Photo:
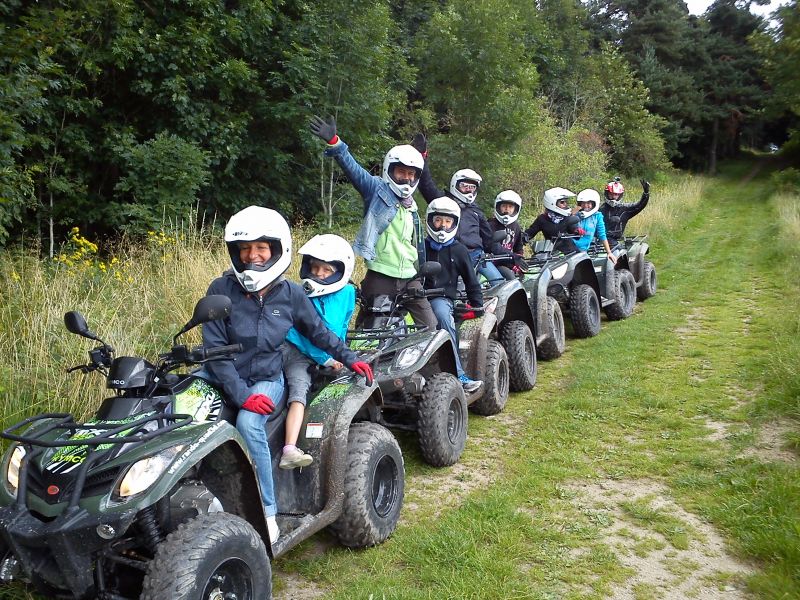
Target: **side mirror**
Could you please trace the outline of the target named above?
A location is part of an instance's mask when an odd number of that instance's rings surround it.
[[[74,334],[94,340],[98,339],[96,335],[88,329],[88,325],[82,314],[76,311],[70,311],[64,314],[64,322],[68,331]]]
[[[223,295],[208,295],[199,300],[194,309],[192,318],[184,326],[173,338],[173,345],[179,336],[200,324],[211,321],[225,318],[230,315],[232,306],[230,298]]]
[[[210,295],[204,297],[196,304],[191,321],[192,326],[206,322],[225,318],[231,314],[232,304],[229,296],[219,295]]]
[[[501,229],[494,232],[492,238],[492,242],[495,243],[501,242],[505,239],[506,235],[506,231],[505,229]]]
[[[434,261],[425,261],[421,266],[418,273],[420,277],[434,277],[440,273],[442,268],[441,263]]]

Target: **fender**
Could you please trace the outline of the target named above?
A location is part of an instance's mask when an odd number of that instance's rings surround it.
[[[345,381],[335,380],[326,386],[307,406],[306,423],[311,422],[327,423],[333,428],[322,441],[324,446],[323,451],[328,453],[329,459],[327,463],[329,467],[323,487],[325,503],[314,519],[305,519],[300,526],[278,540],[275,556],[282,556],[306,538],[331,524],[342,514],[344,497],[344,479],[347,465],[348,441],[350,427],[356,416],[363,412],[374,422],[380,422],[380,408],[383,404],[383,398],[376,380],[370,386],[360,377],[349,375]],[[320,397],[332,386],[337,386],[329,392],[330,396]],[[332,415],[334,418],[333,423],[329,422]],[[301,429],[301,439],[305,435]]]
[[[494,314],[486,313],[482,318],[463,322],[459,330],[460,341],[459,346],[459,352],[463,365],[467,367],[467,372],[476,374],[477,379],[485,379],[485,369],[488,346],[488,341],[497,327],[497,319]]]
[[[543,331],[548,327],[546,310],[547,304],[546,300],[548,288],[551,280],[551,272],[549,268],[545,267],[541,273],[534,289],[534,296],[531,300],[531,304],[535,317],[535,325],[534,336],[539,344],[538,333]]]
[[[591,259],[584,253],[584,255],[577,263],[574,268],[574,275],[570,287],[571,288],[578,284],[587,284],[592,287],[597,295],[599,301],[602,296],[597,276],[595,272]]]

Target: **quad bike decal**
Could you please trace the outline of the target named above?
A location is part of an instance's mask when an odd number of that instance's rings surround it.
[[[196,377],[186,389],[175,396],[175,413],[191,415],[196,422],[206,421],[211,422],[216,421],[223,406],[223,399],[218,390],[202,379]]]

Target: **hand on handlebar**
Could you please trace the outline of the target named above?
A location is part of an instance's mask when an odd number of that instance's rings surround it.
[[[371,386],[374,380],[373,372],[369,364],[362,361],[358,361],[353,363],[350,368],[356,373],[365,377],[367,385]]]

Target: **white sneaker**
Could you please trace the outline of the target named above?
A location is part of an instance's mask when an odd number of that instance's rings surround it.
[[[297,447],[294,447],[283,451],[279,465],[279,468],[286,469],[292,469],[300,467],[308,467],[313,461],[313,457],[310,455],[305,453]]]
[[[275,544],[280,534],[280,531],[275,516],[270,516],[266,518],[267,526],[271,544]]]

